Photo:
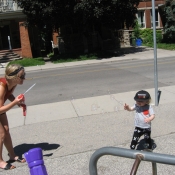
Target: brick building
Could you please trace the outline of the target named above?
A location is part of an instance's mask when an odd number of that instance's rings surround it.
[[[27,29],[23,26],[21,26],[21,23],[26,20],[24,19],[26,18],[24,14],[22,13],[22,9],[18,7],[17,2],[13,0],[0,0],[0,52],[5,52],[9,50],[10,50],[15,53],[16,53],[22,57],[32,57],[32,53],[29,38],[28,29]]]
[[[150,0],[141,0],[138,7],[138,11],[137,15],[138,21],[142,29],[143,28],[152,28],[152,1]],[[155,0],[155,12],[156,24],[156,28],[160,28],[164,27],[162,26],[162,22],[158,11],[158,6],[165,3],[165,0]]]
[[[23,26],[21,26],[22,22],[25,21],[26,16],[22,13],[22,9],[19,8],[17,4],[17,0],[0,0],[0,52],[2,52],[6,50],[10,50],[16,53],[22,57],[26,57],[31,58],[41,49],[37,48],[40,46],[39,45],[37,38],[37,32],[33,29],[28,29]],[[136,14],[138,18],[138,21],[142,28],[151,28],[152,26],[152,1],[150,0],[141,0],[139,5],[138,8],[138,13]],[[156,12],[156,27],[158,28],[162,28],[162,22],[160,18],[160,16],[158,12],[158,5],[160,4],[164,4],[165,0],[155,0]],[[53,42],[56,46],[58,43],[57,38],[58,34],[54,32],[53,37]]]

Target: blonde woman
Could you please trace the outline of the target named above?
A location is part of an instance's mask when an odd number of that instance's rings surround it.
[[[21,96],[20,95],[15,98],[13,94],[13,92],[18,84],[22,85],[24,80],[25,80],[25,71],[23,67],[19,65],[10,65],[6,68],[5,73],[5,77],[0,78],[0,168],[6,170],[17,168],[10,163],[11,162],[17,161],[22,163],[25,162],[25,159],[21,159],[15,154],[12,143],[11,137],[9,131],[8,121],[7,117],[6,112],[16,105],[21,106],[19,105],[23,103],[23,97]],[[8,162],[8,163],[3,160],[2,155],[3,144],[4,144],[8,152],[10,159]],[[4,104],[7,99],[10,100],[10,103],[6,104]]]
[[[155,118],[155,114],[153,109],[151,105],[150,104],[151,98],[150,94],[146,91],[145,90],[141,90],[136,93],[134,99],[136,102],[136,104],[132,107],[126,104],[124,105],[124,109],[128,111],[136,111],[135,114],[135,128],[133,136],[130,147],[131,149],[135,149],[136,146],[141,136],[144,135],[144,137],[146,145],[145,145],[147,149],[152,149],[151,132],[151,121]]]

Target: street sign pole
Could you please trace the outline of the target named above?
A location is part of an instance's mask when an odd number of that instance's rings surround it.
[[[155,94],[155,105],[158,106],[158,81],[157,66],[157,51],[156,36],[156,27],[155,12],[155,0],[152,0],[152,17],[153,29],[153,33],[154,49],[154,78]]]

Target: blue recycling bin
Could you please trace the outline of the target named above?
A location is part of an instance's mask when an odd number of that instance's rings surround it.
[[[142,40],[140,39],[136,39],[136,46],[141,46],[142,44]]]

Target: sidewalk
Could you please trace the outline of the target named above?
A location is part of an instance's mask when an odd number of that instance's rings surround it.
[[[8,112],[10,129],[15,150],[19,155],[25,153],[30,149],[36,147],[41,147],[43,150],[45,164],[49,175],[89,175],[89,160],[92,154],[99,148],[107,146],[120,147],[129,149],[129,148],[134,126],[134,113],[123,110],[123,104],[126,103],[130,105],[134,104],[133,98],[137,90],[129,92],[114,94],[109,94],[104,96],[100,96],[81,99],[77,99],[55,103],[30,106],[29,105],[26,118],[23,117],[21,109],[17,108],[13,109]],[[156,117],[152,124],[152,137],[157,145],[157,147],[154,152],[158,153],[175,155],[174,145],[175,145],[175,131],[174,127],[175,119],[174,115],[175,95],[175,86],[169,86],[160,88],[162,92],[159,106],[154,106]],[[98,162],[98,171],[99,175],[125,175],[130,173],[134,160],[111,156],[102,156]],[[16,169],[9,171],[0,170],[0,175],[29,175],[29,169],[26,163],[14,163],[17,167]],[[128,54],[119,58],[125,60],[134,58],[143,59],[153,59],[153,51],[145,52],[144,53]],[[158,170],[157,175],[175,174],[175,166],[163,165],[158,164],[157,167]],[[147,175],[152,173],[151,162],[141,162],[137,175]],[[109,60],[104,59],[99,60],[70,63],[66,63],[61,65],[65,67],[70,66],[75,66],[85,64],[91,64],[106,61],[116,61],[120,59],[116,58],[112,58]],[[158,56],[166,57],[175,56],[175,51],[166,52],[158,49]],[[54,65],[50,63],[40,67],[43,69],[50,68],[50,69],[55,68],[60,65]],[[27,68],[26,71],[34,71],[41,68],[36,66]],[[154,89],[147,89],[150,93],[153,99],[152,103],[154,104]],[[3,157],[8,160],[6,148],[3,151]]]
[[[66,67],[77,66],[86,65],[103,63],[108,62],[112,62],[124,60],[133,59],[154,59],[154,50],[153,48],[139,47],[134,50],[131,54],[132,50],[123,50],[123,55],[106,59],[104,58],[96,60],[88,60],[84,61],[70,62],[64,63],[54,64],[50,62],[46,62],[46,65],[36,66],[27,67],[25,68],[26,72],[31,71],[35,71],[39,70],[50,69]],[[162,49],[157,49],[157,59],[167,57],[174,57],[175,55],[175,51],[171,51]],[[0,75],[2,74],[3,76],[5,68],[8,63],[2,63],[3,67],[0,64]]]

